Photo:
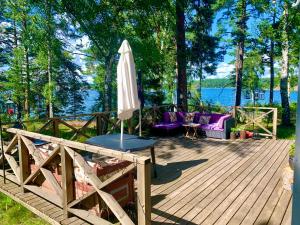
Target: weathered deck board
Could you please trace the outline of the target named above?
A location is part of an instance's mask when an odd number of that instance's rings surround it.
[[[283,189],[281,181],[282,170],[287,164],[287,155],[291,141],[265,139],[256,141],[251,140],[231,142],[208,139],[189,140],[184,138],[161,138],[155,150],[158,174],[158,178],[152,180],[151,192],[152,198],[152,224],[217,224],[221,225],[226,224],[234,225],[239,224],[249,225],[254,224],[276,224],[291,225],[291,193]],[[3,185],[3,180],[0,176],[0,191],[9,196],[52,224],[88,224],[75,216],[64,220],[62,209],[42,198],[30,192],[22,193],[20,188],[15,184],[9,181]],[[145,151],[138,154],[147,155],[150,151]]]
[[[173,140],[168,140],[168,142],[173,144],[175,148],[180,148],[182,154],[194,151],[194,154],[189,154],[189,158],[183,158],[169,157],[171,162],[168,169],[164,169],[163,166],[158,166],[160,179],[153,181],[152,196],[153,205],[152,216],[153,224],[242,224],[253,224],[257,221],[261,221],[256,224],[267,224],[273,218],[283,224],[290,224],[290,205],[291,194],[285,191],[289,199],[283,198],[276,200],[276,195],[272,194],[274,190],[283,192],[281,182],[282,168],[287,165],[287,155],[291,141],[271,140],[249,141],[241,142],[240,140],[233,144],[224,142],[220,145],[215,144],[214,148],[204,147],[203,152],[197,152],[197,147],[187,150],[184,149],[186,140],[180,139],[183,142],[174,144]],[[192,165],[181,170],[176,179],[169,181],[168,180],[168,171],[176,171],[176,167],[180,169],[180,160]],[[198,140],[193,142],[193,146],[199,145],[206,146],[200,142],[206,142],[210,140]],[[274,202],[276,202],[270,214],[265,206]],[[198,165],[194,165],[187,160],[199,161]],[[160,160],[158,155],[157,163],[160,164]],[[202,159],[208,159],[205,161],[199,162]],[[279,213],[274,212],[276,207]],[[166,184],[162,180],[167,179]]]

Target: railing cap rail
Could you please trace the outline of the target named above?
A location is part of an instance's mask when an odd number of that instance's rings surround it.
[[[140,156],[130,153],[117,151],[115,150],[101,147],[82,143],[68,140],[62,138],[58,138],[46,135],[36,133],[18,129],[14,128],[10,128],[6,131],[19,135],[22,135],[28,137],[45,141],[60,145],[68,146],[68,147],[93,153],[100,154],[110,157],[114,157],[123,160],[129,161],[135,163],[142,164],[146,164],[150,162],[150,157]]]

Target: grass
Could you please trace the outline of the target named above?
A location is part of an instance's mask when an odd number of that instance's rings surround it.
[[[296,138],[296,129],[294,125],[288,126],[279,125],[277,128],[277,135],[278,139],[282,139],[295,140]]]
[[[1,225],[42,225],[49,224],[43,220],[21,205],[5,195],[1,193],[0,194],[0,217]]]

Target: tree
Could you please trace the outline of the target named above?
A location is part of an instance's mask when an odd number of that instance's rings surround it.
[[[177,53],[176,57],[177,67],[177,104],[181,106],[184,111],[187,111],[187,84],[186,63],[187,63],[186,56],[186,52],[185,25],[185,15],[186,1],[184,0],[176,0],[176,44],[177,50],[176,48]]]
[[[247,22],[250,17],[257,18],[263,11],[266,6],[266,1],[260,0],[228,0],[230,1],[222,0],[218,0],[216,3],[215,8],[223,13],[223,17],[219,18],[219,22],[228,22],[227,26],[221,26],[225,33],[229,33],[231,34],[228,38],[235,47],[235,84],[236,88],[235,99],[235,105],[238,106],[241,104],[241,99],[243,79],[243,72],[245,49],[245,45],[247,44],[247,40],[249,36],[248,32]],[[223,35],[227,36],[226,34]]]
[[[290,113],[289,96],[289,92],[288,88],[289,82],[289,45],[288,24],[288,10],[289,6],[287,1],[284,1],[284,8],[282,22],[282,67],[280,81],[280,86],[281,102],[283,110],[282,117],[282,124],[286,125],[290,125]]]
[[[199,91],[201,95],[201,91],[202,81],[204,77],[204,74],[211,75],[215,73],[217,65],[221,58],[223,52],[217,52],[218,44],[218,38],[210,34],[214,17],[214,11],[212,8],[212,4],[215,2],[211,0],[205,0],[201,1],[195,0],[191,2],[189,9],[190,12],[189,21],[192,21],[188,24],[187,31],[187,41],[189,61],[189,66],[194,76],[199,78]]]

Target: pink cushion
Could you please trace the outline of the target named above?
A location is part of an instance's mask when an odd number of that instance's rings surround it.
[[[230,115],[225,115],[221,117],[220,118],[217,123],[217,127],[221,129],[225,128],[224,127],[224,121],[230,118],[232,116]]]

